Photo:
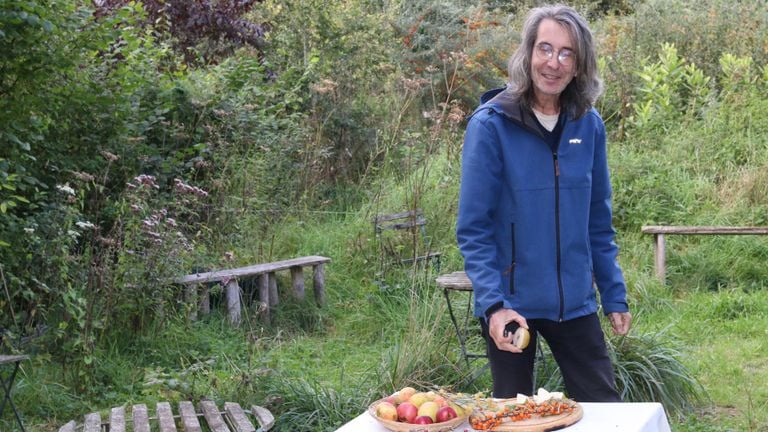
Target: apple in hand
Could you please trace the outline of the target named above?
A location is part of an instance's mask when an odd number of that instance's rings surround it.
[[[414,420],[413,424],[432,424],[433,422],[432,418],[428,416],[424,415],[420,416],[417,416]]]
[[[449,406],[445,406],[440,408],[439,408],[436,414],[436,419],[435,419],[438,423],[447,421],[456,418],[457,414],[453,408]]]
[[[397,406],[398,421],[409,423],[413,423],[415,418],[417,417],[418,409],[415,405],[409,402],[403,402]]]
[[[392,403],[386,402],[382,402],[377,405],[376,409],[376,413],[378,417],[386,420],[397,421],[398,415],[396,407]]]

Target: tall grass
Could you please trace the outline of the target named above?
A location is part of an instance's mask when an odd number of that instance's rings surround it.
[[[673,346],[663,330],[655,333],[639,335],[633,334],[616,339],[609,339],[609,352],[613,354],[618,388],[623,399],[627,401],[656,401],[662,403],[668,414],[681,418],[690,413],[693,408],[707,401],[706,391],[682,361],[683,351]]]

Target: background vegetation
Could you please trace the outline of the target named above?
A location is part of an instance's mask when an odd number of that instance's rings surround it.
[[[475,369],[462,362],[441,293],[434,287],[435,267],[392,268],[371,223],[374,215],[422,207],[428,217],[428,245],[405,239],[404,254],[436,249],[444,253],[439,273],[463,268],[453,237],[464,119],[483,90],[503,84],[506,58],[517,43],[521,20],[533,1],[248,1],[150,2],[59,0],[4,0],[0,5],[0,319],[3,352],[29,352],[14,394],[30,431],[49,431],[85,413],[127,403],[204,397],[265,405],[277,415],[277,430],[335,430],[378,398],[404,385],[443,385],[470,392],[488,389],[488,375],[468,383]],[[621,389],[627,399],[663,401],[676,431],[755,431],[768,429],[768,295],[766,291],[768,247],[761,237],[680,236],[668,239],[668,282],[662,285],[653,277],[651,239],[640,235],[641,225],[768,225],[768,14],[763,0],[579,1],[572,3],[589,17],[598,40],[607,92],[597,104],[609,128],[616,226],[636,324],[629,337],[610,339]],[[179,288],[166,281],[197,269],[228,267],[312,254],[332,257],[327,273],[328,306],[293,301],[286,293],[271,325],[263,322],[254,303],[239,328],[230,328],[220,311],[193,321]],[[546,360],[540,367],[539,382],[551,390],[560,385],[556,369]],[[0,420],[0,430],[14,430],[10,413]]]

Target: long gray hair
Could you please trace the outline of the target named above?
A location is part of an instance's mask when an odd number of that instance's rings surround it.
[[[552,5],[532,9],[528,14],[521,35],[521,44],[509,60],[508,67],[510,91],[529,107],[533,106],[534,89],[531,74],[531,62],[539,26],[544,19],[552,19],[565,28],[569,33],[574,44],[576,75],[564,90],[560,96],[561,107],[574,117],[580,117],[589,110],[603,91],[603,83],[598,74],[596,51],[591,32],[585,19],[572,8],[564,5]]]

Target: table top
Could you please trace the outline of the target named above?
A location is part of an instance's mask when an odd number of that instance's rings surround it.
[[[29,356],[25,355],[0,355],[0,364],[17,363],[21,361],[29,359]]]
[[[584,416],[578,423],[560,430],[570,432],[591,432],[610,431],[633,432],[671,432],[667,417],[663,407],[660,403],[651,402],[647,403],[581,403],[584,411]],[[336,432],[389,432],[368,413],[365,412],[340,428]],[[466,422],[453,430],[456,432],[473,432],[474,430]]]

